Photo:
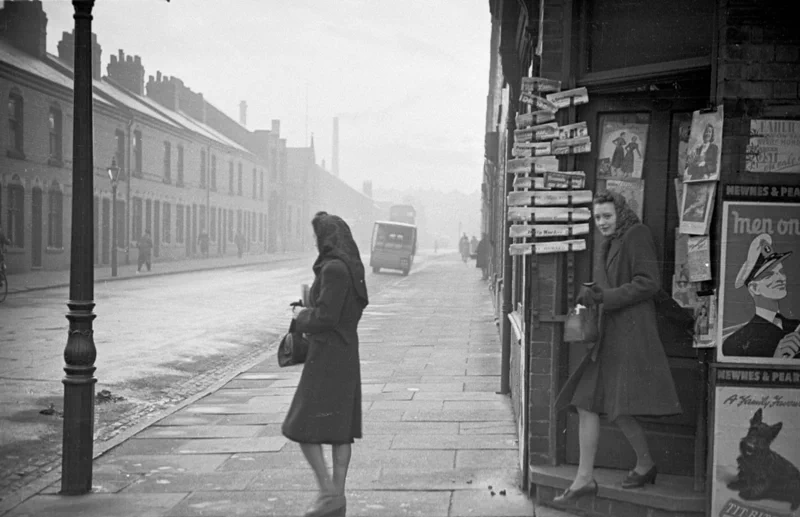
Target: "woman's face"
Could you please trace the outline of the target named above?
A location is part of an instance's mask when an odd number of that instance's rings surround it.
[[[714,131],[712,126],[707,126],[704,131],[703,136],[704,143],[705,142],[710,142],[713,138],[713,131]]]
[[[594,218],[596,226],[603,236],[609,236],[613,234],[616,229],[617,220],[617,216],[614,204],[612,203],[600,203],[594,205]]]

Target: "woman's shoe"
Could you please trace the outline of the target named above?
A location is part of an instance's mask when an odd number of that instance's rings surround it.
[[[560,495],[556,496],[553,500],[554,503],[566,503],[574,501],[586,495],[597,495],[598,490],[598,486],[594,478],[591,482],[577,489],[567,489]]]
[[[622,488],[627,489],[644,487],[647,484],[655,484],[657,473],[657,468],[655,465],[644,474],[639,474],[633,470],[628,473],[622,482]]]
[[[304,517],[331,517],[340,513],[340,510],[344,510],[346,503],[346,499],[344,495],[323,495],[317,498],[317,499],[304,515]]]

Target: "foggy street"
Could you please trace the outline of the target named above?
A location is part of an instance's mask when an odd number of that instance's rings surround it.
[[[288,303],[300,297],[300,284],[312,282],[313,253],[309,258],[292,262],[149,277],[145,274],[128,280],[95,284],[95,326],[97,395],[95,437],[100,441],[110,438],[148,414],[174,404],[210,386],[273,349],[289,324],[291,313]],[[0,381],[4,396],[0,404],[0,457],[2,461],[0,495],[16,478],[22,478],[55,459],[61,445],[64,364],[63,353],[66,342],[68,289],[62,288],[18,293],[4,302],[0,322],[2,342]],[[394,271],[376,275],[368,272],[369,293],[373,296],[407,278]],[[409,278],[425,266],[425,255],[419,256]]]

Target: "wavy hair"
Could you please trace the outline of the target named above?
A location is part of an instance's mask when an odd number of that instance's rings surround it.
[[[629,206],[624,196],[618,193],[610,191],[606,191],[597,194],[593,200],[593,205],[610,203],[614,205],[617,218],[615,231],[608,239],[618,238],[625,234],[630,228],[641,222],[638,216]]]

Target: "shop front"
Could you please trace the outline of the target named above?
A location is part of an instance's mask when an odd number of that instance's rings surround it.
[[[800,44],[780,3],[677,0],[670,2],[585,0],[490,1],[496,34],[499,84],[491,78],[487,119],[487,163],[485,211],[485,226],[504,255],[494,269],[502,303],[498,303],[508,389],[518,418],[524,483],[539,503],[549,504],[575,477],[579,454],[577,414],[555,408],[555,398],[584,356],[584,348],[563,341],[564,324],[581,284],[597,278],[602,239],[591,223],[591,195],[608,190],[621,193],[652,234],[658,254],[661,289],[695,321],[690,330],[665,325],[660,334],[682,410],[680,414],[640,419],[659,473],[657,485],[624,490],[619,483],[636,462],[635,454],[617,425],[603,418],[595,466],[599,492],[569,505],[587,515],[788,516],[797,510],[800,485],[800,326],[800,179]],[[778,467],[781,476],[766,471]]]

